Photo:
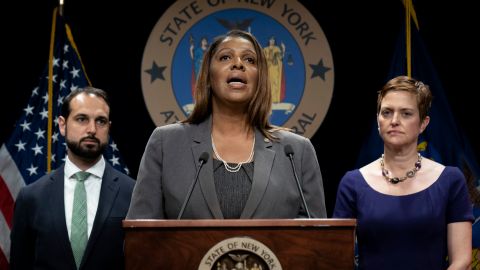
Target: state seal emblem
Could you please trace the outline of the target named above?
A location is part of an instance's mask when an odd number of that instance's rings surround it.
[[[144,51],[141,67],[141,80],[144,99],[149,113],[154,123],[159,126],[185,119],[193,109],[194,104],[192,95],[203,54],[211,41],[216,37],[232,29],[246,30],[253,34],[264,47],[264,51],[268,61],[273,102],[271,118],[271,124],[290,128],[298,134],[311,138],[321,124],[328,110],[333,93],[334,73],[334,66],[329,44],[319,24],[306,8],[296,1],[280,0],[250,1],[199,0],[195,1],[177,1],[169,7],[156,24],[151,32]]]

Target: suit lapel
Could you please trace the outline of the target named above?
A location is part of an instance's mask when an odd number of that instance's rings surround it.
[[[245,207],[241,215],[240,219],[248,219],[252,217],[260,202],[265,192],[270,178],[270,174],[272,167],[275,155],[275,151],[271,150],[272,145],[271,141],[263,136],[260,131],[256,130],[255,133],[256,138],[255,139],[254,171],[253,180],[251,191],[246,203]]]
[[[70,242],[66,225],[65,211],[64,190],[64,164],[58,168],[51,174],[50,179],[51,180],[48,194],[45,194],[48,198],[50,213],[43,213],[46,215],[51,215],[53,222],[53,227],[57,232],[58,238],[58,242],[69,255],[72,267],[76,268],[73,254]]]
[[[211,116],[208,120],[204,121],[197,126],[191,125],[193,135],[192,151],[196,166],[195,171],[198,167],[198,162],[200,155],[204,152],[209,153],[209,162],[203,165],[203,167],[200,172],[198,181],[203,195],[209,209],[215,219],[223,219],[223,215],[219,204],[213,179],[213,164],[211,154],[212,145],[211,147]]]
[[[110,212],[110,211],[114,204],[119,189],[118,178],[117,176],[113,174],[113,169],[110,164],[106,163],[105,171],[102,180],[99,201],[97,210],[93,226],[87,245],[84,255],[82,259],[82,264],[85,262],[91,252],[96,241]]]

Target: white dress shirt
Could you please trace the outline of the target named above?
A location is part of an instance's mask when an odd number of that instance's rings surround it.
[[[91,175],[84,181],[87,198],[87,214],[88,236],[90,236],[94,221],[98,206],[101,187],[102,180],[105,168],[105,161],[103,157],[93,166],[86,170]],[[64,198],[66,222],[69,238],[71,234],[71,224],[73,205],[74,193],[75,187],[77,180],[73,177],[77,172],[81,171],[77,166],[70,161],[67,154],[64,169]]]

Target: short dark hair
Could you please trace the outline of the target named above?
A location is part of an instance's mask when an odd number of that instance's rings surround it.
[[[73,98],[80,94],[84,93],[88,94],[92,94],[103,99],[106,103],[109,108],[110,108],[110,102],[109,102],[107,93],[104,90],[90,86],[89,86],[82,88],[78,88],[74,90],[68,95],[67,95],[63,101],[63,103],[61,109],[61,116],[62,116],[66,119],[67,119],[71,111],[70,103]]]

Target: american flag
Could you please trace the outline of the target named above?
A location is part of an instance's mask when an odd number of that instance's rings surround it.
[[[90,85],[68,25],[64,21],[56,8],[53,15],[49,61],[45,70],[39,79],[39,83],[33,90],[29,100],[16,124],[13,132],[7,142],[2,144],[0,152],[0,269],[8,269],[10,242],[10,231],[12,227],[13,212],[15,199],[22,187],[35,181],[48,172],[48,161],[50,161],[50,169],[53,170],[62,164],[65,160],[66,146],[64,139],[59,133],[57,122],[64,97],[77,88]],[[105,159],[118,170],[127,174],[130,173],[122,160],[117,146],[110,137],[109,145],[104,154]],[[47,139],[51,139],[51,152],[48,151]],[[49,115],[49,106],[52,110]]]

